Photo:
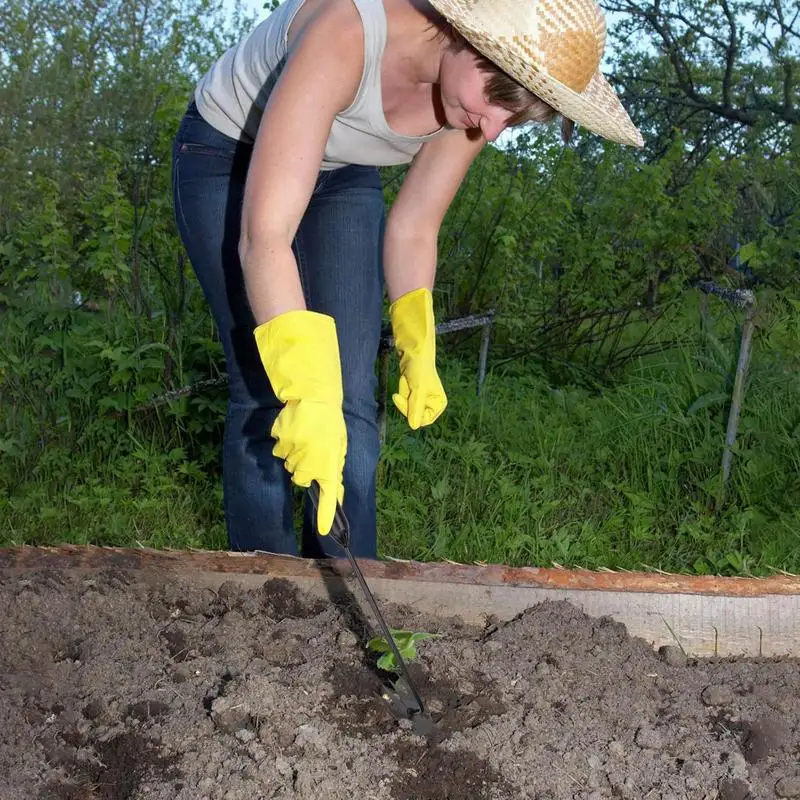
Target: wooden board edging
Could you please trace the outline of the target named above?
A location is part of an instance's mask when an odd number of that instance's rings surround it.
[[[451,562],[420,562],[396,560],[382,561],[358,560],[366,578],[489,586],[527,587],[545,589],[673,594],[694,594],[714,596],[755,597],[774,595],[800,595],[800,576],[781,574],[755,578],[687,575],[637,571],[596,571],[585,569],[522,567],[488,564],[459,564]],[[166,550],[68,545],[53,547],[20,546],[0,549],[0,569],[94,569],[114,567],[129,569],[152,569],[178,573],[204,572],[261,575],[268,577],[302,578],[327,574],[341,576],[349,574],[349,567],[344,559],[315,560],[265,553],[242,553],[223,551]]]

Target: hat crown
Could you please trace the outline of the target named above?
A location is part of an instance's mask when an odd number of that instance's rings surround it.
[[[543,15],[540,37],[549,73],[557,80],[577,92],[582,92],[598,69],[604,51],[606,30],[604,17],[594,2],[576,2],[543,2],[538,5],[556,9],[550,16]]]
[[[528,53],[533,63],[541,63],[553,78],[576,92],[582,92],[598,69],[605,45],[606,25],[603,13],[595,0],[461,0],[473,17],[483,21],[486,33],[498,40],[511,42],[524,53]]]

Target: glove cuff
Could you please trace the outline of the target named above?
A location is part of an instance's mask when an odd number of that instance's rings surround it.
[[[423,308],[433,310],[433,299],[432,292],[426,287],[421,287],[405,293],[399,297],[390,305],[389,312],[391,317],[407,312],[411,307]]]
[[[278,399],[285,403],[292,400],[310,400],[341,405],[343,401],[343,393],[340,356],[335,322],[332,316],[306,310],[292,310],[279,315],[255,328],[254,336],[262,363]]]
[[[391,323],[396,346],[401,355],[419,355],[424,351],[429,351],[430,355],[435,356],[435,322],[433,310],[433,297],[431,291],[425,286],[404,294],[392,303],[389,310]]]

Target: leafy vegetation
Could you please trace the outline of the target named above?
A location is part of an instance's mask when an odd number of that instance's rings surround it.
[[[400,655],[406,663],[415,661],[418,657],[417,648],[417,643],[426,639],[436,638],[437,634],[394,629],[389,628],[389,631]],[[377,667],[388,672],[400,673],[400,665],[396,659],[389,643],[384,636],[371,638],[367,643],[367,648],[373,652],[382,654],[377,663]]]
[[[488,377],[479,397],[475,390],[479,332],[464,331],[442,338],[439,361],[451,404],[434,427],[413,434],[391,408],[379,477],[380,552],[383,556],[732,574],[800,571],[800,267],[800,153],[796,120],[798,39],[780,3],[631,3],[614,22],[618,82],[647,136],[646,150],[636,153],[579,133],[574,147],[562,148],[553,131],[526,131],[480,156],[454,201],[442,230],[436,298],[438,319],[495,309]],[[216,0],[202,0],[189,11],[175,0],[77,0],[10,0],[0,16],[0,544],[76,542],[167,547],[225,547],[219,458],[225,404],[224,363],[211,318],[175,232],[170,189],[171,143],[196,78],[251,22]],[[721,503],[721,464],[744,320],[749,313],[755,326],[730,479]],[[748,312],[700,290],[709,286],[751,290],[755,303]],[[391,204],[406,169],[385,169],[386,201]],[[703,31],[718,33],[705,47],[692,50]],[[734,30],[737,50],[722,47]]]

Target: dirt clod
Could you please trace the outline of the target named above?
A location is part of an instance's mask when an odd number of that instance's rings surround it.
[[[227,697],[221,696],[213,700],[211,710],[211,718],[218,729],[226,733],[231,733],[245,728],[250,724],[251,716],[249,709],[244,705]]]
[[[169,711],[169,705],[159,700],[143,700],[129,705],[127,711],[127,715],[140,721],[145,721],[151,719],[156,719],[168,713]]]
[[[659,654],[664,662],[672,666],[678,667],[685,666],[687,659],[685,654],[680,647],[672,645],[664,645],[659,648]]]
[[[730,705],[734,699],[734,692],[730,687],[723,685],[712,685],[704,688],[701,697],[703,703],[707,706],[717,707]]]
[[[324,610],[326,606],[324,601],[303,596],[300,592],[290,581],[280,578],[276,578],[266,581],[261,590],[264,607],[269,614],[277,621],[287,618],[294,618],[305,619],[316,616]]]
[[[792,777],[783,777],[778,780],[775,787],[775,793],[778,798],[800,798],[800,775]]]
[[[92,698],[86,705],[83,712],[86,718],[90,720],[97,720],[103,717],[106,713],[106,706],[102,699],[98,698]]]
[[[752,797],[749,786],[747,782],[738,778],[727,778],[720,781],[719,788],[719,792],[720,800],[748,800]]]
[[[637,729],[634,739],[635,742],[640,748],[647,749],[657,750],[663,747],[664,743],[663,737],[657,729],[646,726],[642,726]]]
[[[763,760],[786,744],[789,736],[789,732],[785,723],[776,714],[767,714],[754,721],[744,724],[744,739],[742,749],[745,759],[751,764]]]

